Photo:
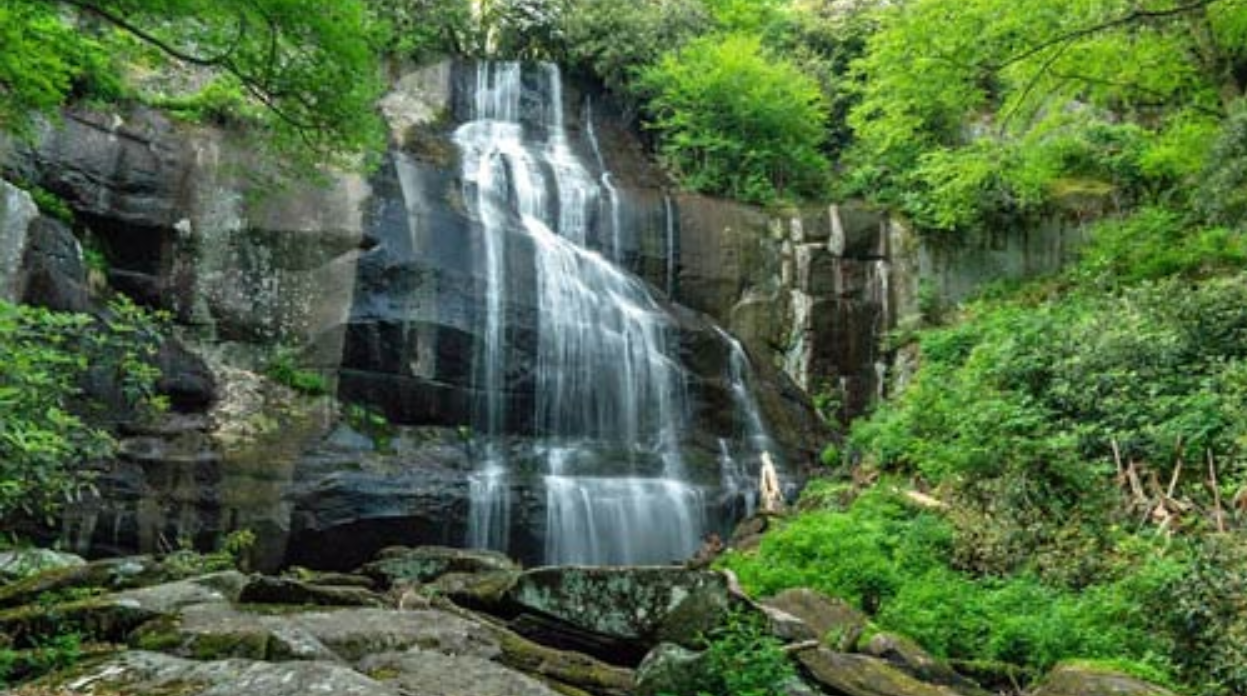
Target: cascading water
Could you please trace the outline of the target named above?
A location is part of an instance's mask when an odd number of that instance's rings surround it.
[[[38,216],[38,209],[26,193],[0,180],[0,300],[15,301],[18,289],[16,283],[26,245],[27,229],[34,218]]]
[[[721,338],[729,347],[729,367],[727,377],[738,422],[743,424],[745,450],[734,452],[726,440],[720,440],[720,460],[722,486],[730,506],[740,508],[741,516],[752,515],[756,510],[759,500],[759,475],[749,473],[750,469],[742,464],[742,459],[756,464],[753,470],[760,471],[764,456],[777,457],[779,453],[777,445],[766,426],[758,403],[751,385],[752,371],[747,354],[739,341],[726,332],[716,328]]]
[[[703,492],[686,482],[679,436],[688,418],[683,372],[675,357],[671,323],[644,283],[611,263],[594,245],[619,258],[618,197],[602,160],[595,177],[577,154],[564,123],[561,75],[556,66],[482,62],[476,67],[475,94],[469,119],[453,135],[462,155],[465,203],[483,238],[483,345],[478,356],[475,382],[481,397],[476,423],[488,442],[481,467],[472,479],[468,544],[505,550],[511,505],[511,479],[517,475],[506,446],[509,359],[506,299],[520,280],[508,277],[508,250],[516,244],[532,251],[537,321],[531,424],[542,445],[536,449],[545,496],[545,560],[554,563],[635,563],[672,561],[694,552],[705,528]],[[594,239],[604,192],[611,211],[608,240]],[[526,91],[523,78],[535,78],[540,88]],[[527,100],[536,93],[543,99],[538,110]]]

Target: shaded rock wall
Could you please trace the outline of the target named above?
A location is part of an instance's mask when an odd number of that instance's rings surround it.
[[[1073,259],[1087,232],[1080,223],[1053,217],[1035,226],[966,237],[926,238],[887,214],[850,203],[776,214],[726,201],[691,195],[679,196],[679,251],[675,300],[709,314],[811,393],[828,392],[839,400],[840,417],[847,419],[861,413],[885,392],[889,359],[880,346],[886,332],[917,319],[927,304],[951,306],[970,297],[987,283],[1030,278],[1056,272]]]

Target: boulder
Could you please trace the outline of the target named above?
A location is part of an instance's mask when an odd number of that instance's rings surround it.
[[[40,548],[27,548],[0,552],[0,583],[11,583],[49,571],[85,565],[87,561],[76,555]]]
[[[519,567],[505,555],[494,551],[461,549],[435,546],[424,546],[416,548],[394,547],[381,550],[376,561],[365,566],[361,571],[383,585],[389,586],[404,583],[428,583],[450,573],[471,574],[494,572],[515,573],[519,571]]]
[[[76,590],[116,590],[133,588],[158,582],[167,576],[167,571],[150,557],[139,557],[105,559],[81,565],[73,565],[48,571],[7,586],[0,587],[0,608],[16,607],[37,602],[41,595]]]
[[[703,653],[693,651],[671,643],[661,643],[649,652],[638,667],[636,673],[636,693],[640,696],[659,696],[663,694],[695,694],[703,687],[708,667]]]
[[[1173,692],[1159,686],[1119,672],[1097,666],[1070,663],[1059,665],[1046,676],[1035,690],[1031,692],[1031,696],[1175,696]]]
[[[558,692],[536,679],[473,655],[444,654],[416,648],[403,653],[387,653],[368,657],[360,665],[361,670],[386,684],[396,686],[403,694],[418,694],[422,696],[461,696],[468,693],[474,696],[558,696]]]
[[[771,598],[762,600],[761,605],[795,617],[810,630],[808,635],[778,636],[791,640],[804,640],[811,639],[821,641],[835,650],[850,651],[856,644],[869,620],[866,616],[843,600],[836,598],[830,598],[816,591],[804,588],[786,590]]]
[[[700,636],[719,625],[729,606],[728,582],[723,575],[715,572],[687,570],[679,567],[540,567],[522,574],[507,599],[520,610],[551,618],[579,630],[634,643],[647,649],[663,641],[694,648]]]
[[[500,608],[508,592],[514,587],[520,576],[520,571],[495,571],[479,573],[446,573],[424,588],[433,595],[445,597],[461,607],[488,611]]]
[[[963,696],[964,692],[951,687],[926,683],[919,680],[883,660],[868,656],[839,653],[823,648],[801,650],[797,655],[799,662],[814,680],[831,692],[848,696]]]
[[[157,362],[161,375],[156,386],[159,393],[167,396],[173,409],[180,412],[198,412],[208,409],[217,398],[217,386],[215,377],[203,359],[188,349],[180,341],[170,338],[161,345],[157,357]]]
[[[163,696],[218,696],[226,694],[262,694],[266,696],[305,696],[309,694],[333,694],[339,696],[400,696],[401,692],[394,686],[381,683],[340,664],[320,661],[300,661],[271,663],[240,659],[212,661],[194,661],[154,652],[133,651],[120,654],[103,661],[91,663],[77,670],[55,675],[14,691],[15,696],[38,696],[49,693],[70,696],[110,693],[127,694],[159,694]]]
[[[378,607],[383,606],[387,603],[378,595],[363,587],[321,585],[290,578],[282,578],[263,576],[256,576],[249,581],[240,593],[239,601],[244,603],[265,604],[337,606],[365,606]]]
[[[879,633],[872,636],[860,650],[864,653],[885,660],[915,677],[927,682],[955,687],[964,692],[982,691],[978,686],[959,674],[950,667],[932,656],[916,643],[904,637],[888,633]]]
[[[24,286],[22,294],[22,302],[59,311],[74,312],[87,312],[90,308],[90,296],[86,271],[79,243],[67,226],[50,218],[40,217],[33,221],[28,230],[27,245],[23,262]]]

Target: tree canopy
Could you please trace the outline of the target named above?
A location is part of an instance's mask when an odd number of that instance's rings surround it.
[[[243,102],[264,107],[257,111],[279,144],[293,145],[322,159],[353,152],[374,143],[379,130],[372,106],[381,89],[377,51],[384,34],[362,0],[344,0],[328,4],[302,0],[12,0],[0,7],[0,41],[6,47],[0,57],[0,127],[19,131],[29,126],[32,114],[59,106],[70,99],[99,98],[114,100],[126,97],[123,73],[132,68],[137,53],[215,74]]]

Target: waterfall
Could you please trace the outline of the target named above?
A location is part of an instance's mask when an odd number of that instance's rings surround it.
[[[752,368],[745,350],[740,341],[716,326],[716,330],[729,347],[729,362],[727,379],[736,413],[736,422],[743,424],[746,451],[734,454],[726,441],[720,439],[720,466],[724,492],[732,506],[742,506],[747,514],[753,514],[759,502],[759,484],[764,461],[779,455],[778,447],[767,428],[751,384],[753,380]],[[756,465],[751,469],[759,474],[750,476],[747,472],[751,470],[740,463],[742,457]]]
[[[480,397],[475,426],[487,444],[470,486],[469,545],[506,550],[512,505],[511,483],[519,474],[506,445],[510,357],[506,301],[520,281],[508,277],[512,249],[531,249],[537,331],[532,386],[535,396],[527,419],[542,442],[537,455],[545,498],[545,561],[553,563],[621,563],[670,562],[694,552],[705,528],[703,492],[686,481],[680,438],[689,417],[683,370],[677,361],[672,322],[644,283],[592,248],[595,216],[605,193],[613,210],[619,202],[587,115],[599,175],[595,177],[580,157],[564,123],[562,78],[556,65],[525,66],[511,62],[479,62],[469,120],[455,131],[454,141],[461,151],[464,202],[483,239],[479,270],[483,280],[482,339],[474,380]],[[621,257],[619,214],[609,216],[611,259]]]

